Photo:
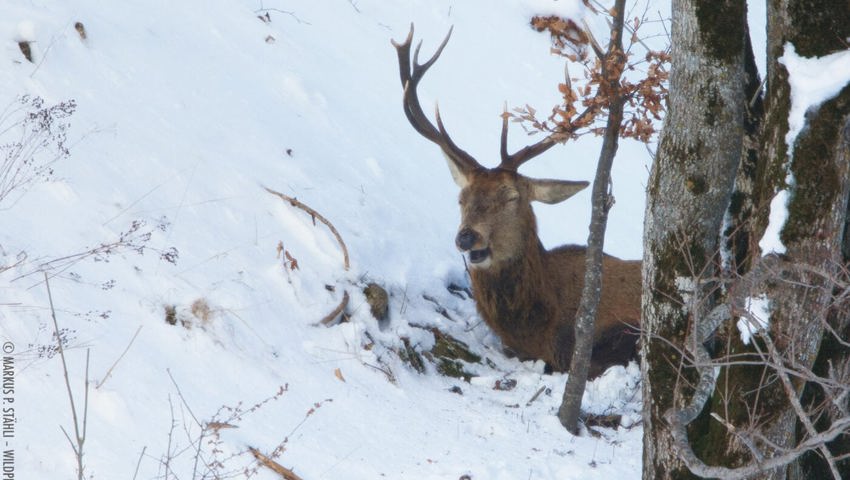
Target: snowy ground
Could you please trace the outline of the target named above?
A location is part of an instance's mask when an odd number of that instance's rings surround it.
[[[466,283],[462,260],[452,244],[458,220],[456,189],[437,148],[418,136],[403,117],[395,53],[388,40],[403,39],[412,20],[428,54],[454,24],[450,45],[419,89],[424,106],[439,100],[442,114],[455,141],[486,164],[495,164],[502,106],[530,104],[544,111],[556,102],[564,63],[549,54],[549,39],[527,27],[531,14],[543,11],[579,12],[578,1],[488,1],[328,0],[309,2],[242,0],[179,1],[13,0],[4,3],[0,27],[0,107],[13,104],[17,95],[36,94],[53,103],[74,98],[78,105],[69,135],[71,156],[56,163],[54,181],[35,184],[0,202],[0,265],[16,266],[0,271],[0,340],[14,359],[14,404],[14,429],[0,441],[0,450],[13,451],[17,479],[75,478],[75,456],[60,427],[75,434],[40,265],[117,240],[135,222],[145,222],[131,237],[147,248],[143,256],[127,248],[69,263],[50,262],[52,292],[78,408],[83,404],[86,354],[90,355],[85,467],[91,478],[202,478],[217,448],[226,473],[251,465],[248,445],[267,453],[284,444],[278,461],[306,479],[454,479],[466,474],[474,479],[639,478],[641,428],[602,429],[602,437],[571,437],[554,417],[566,377],[542,374],[542,365],[504,358],[497,339],[477,318],[472,301],[449,294],[447,285]],[[649,160],[643,145],[623,143],[614,174],[615,207],[610,217],[606,251],[624,258],[639,258],[644,188]],[[404,336],[419,351],[432,347],[434,336],[423,327],[438,327],[462,340],[489,362],[465,366],[478,376],[467,382],[438,375],[431,363],[422,375],[398,358]],[[584,408],[597,413],[622,412],[628,424],[638,421],[637,367],[613,369],[589,386]],[[562,205],[537,208],[542,239],[547,246],[586,241],[590,199],[586,191]],[[528,175],[578,180],[592,178],[599,142],[584,138],[580,143],[557,148],[522,169]],[[332,220],[349,247],[352,269],[344,272],[338,244],[322,225],[263,190],[263,185],[297,198]],[[390,290],[390,319],[380,323],[373,319],[360,289],[372,280]],[[313,326],[339,303],[343,290],[350,293],[351,322],[330,328]],[[201,423],[227,421],[234,426],[198,441]],[[277,254],[279,243],[299,264],[289,272]],[[512,150],[530,140],[516,127],[511,136]],[[31,41],[33,64],[22,58],[19,41]],[[176,265],[158,258],[173,247],[180,253]],[[502,379],[517,380],[512,391],[492,389]],[[282,389],[282,395],[249,413],[250,407]],[[435,302],[448,310],[450,320],[437,312]],[[170,307],[177,326],[165,322]],[[257,478],[278,478],[261,469]],[[86,40],[74,28],[81,21]]]

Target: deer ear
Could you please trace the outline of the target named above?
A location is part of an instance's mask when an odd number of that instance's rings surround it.
[[[582,181],[570,181],[542,179],[529,179],[529,183],[531,187],[531,199],[549,204],[555,204],[565,200],[587,187],[590,182]]]
[[[461,163],[458,162],[449,155],[444,153],[449,169],[453,178],[455,182],[461,189],[466,187],[469,183],[469,172],[464,169]]]

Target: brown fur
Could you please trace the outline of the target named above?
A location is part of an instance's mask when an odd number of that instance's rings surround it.
[[[469,177],[461,193],[462,229],[473,229],[480,237],[473,249],[490,248],[493,257],[487,266],[471,268],[473,292],[480,315],[502,340],[504,345],[521,358],[542,359],[558,371],[568,370],[574,344],[574,319],[580,300],[584,277],[585,247],[570,245],[547,251],[542,247],[536,232],[536,220],[532,210],[528,182],[535,182],[511,171],[486,170]],[[624,365],[635,356],[640,313],[640,261],[623,261],[606,255],[603,261],[603,290],[597,314],[590,377],[596,377],[613,365]],[[517,194],[515,201],[506,199]]]

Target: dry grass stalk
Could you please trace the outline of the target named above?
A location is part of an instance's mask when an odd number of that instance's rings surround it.
[[[95,389],[99,389],[110,377],[114,369],[117,365],[123,358],[129,350],[133,344],[142,328],[142,325],[140,325],[135,332],[129,343],[125,349],[117,359],[108,370],[101,380],[95,384]]]

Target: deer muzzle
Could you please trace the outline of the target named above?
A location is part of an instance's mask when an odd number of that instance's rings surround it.
[[[469,228],[463,228],[458,234],[456,238],[456,244],[458,249],[469,254],[469,261],[473,264],[478,264],[487,260],[490,256],[490,249],[486,247],[482,249],[474,249],[475,246],[482,243],[481,235]]]

